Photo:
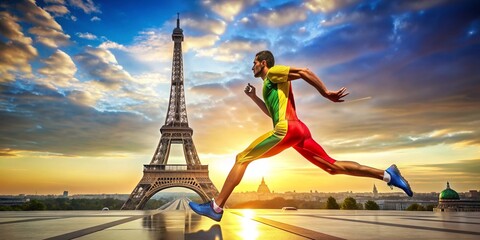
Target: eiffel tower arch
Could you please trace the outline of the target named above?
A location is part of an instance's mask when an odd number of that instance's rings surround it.
[[[172,37],[174,44],[171,86],[169,104],[164,125],[160,128],[161,138],[155,152],[150,164],[144,165],[143,174],[142,178],[130,195],[129,198],[122,207],[122,210],[130,210],[143,209],[148,200],[158,192],[171,187],[183,187],[194,191],[205,201],[207,201],[219,193],[217,189],[209,178],[208,165],[202,165],[198,156],[192,137],[193,133],[193,129],[189,127],[185,101],[184,88],[182,44],[184,38],[183,31],[180,27],[180,20],[177,16],[177,27],[173,30]],[[186,165],[178,164],[168,164],[168,160],[172,144],[182,144]]]

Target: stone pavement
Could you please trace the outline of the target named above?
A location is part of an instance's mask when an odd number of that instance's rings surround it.
[[[166,204],[163,209],[148,211],[50,211],[28,212],[0,212],[0,239],[132,239],[136,240],[145,239],[270,239],[278,240],[283,239],[427,239],[480,239],[480,213],[445,213],[394,211],[373,211],[361,210],[357,211],[339,210],[301,210],[295,211],[230,209],[225,211],[222,221],[219,223],[194,213],[187,207],[187,200],[183,199]]]

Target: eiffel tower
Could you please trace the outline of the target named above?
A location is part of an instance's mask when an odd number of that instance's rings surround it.
[[[160,130],[162,135],[157,148],[150,164],[144,166],[143,177],[134,189],[125,203],[122,207],[122,210],[133,210],[142,209],[150,198],[158,192],[165,189],[173,187],[182,187],[190,189],[199,194],[204,201],[207,201],[219,193],[210,179],[208,173],[208,165],[202,165],[199,158],[194,144],[192,139],[193,129],[189,127],[188,122],[184,91],[182,45],[181,43],[184,39],[183,31],[180,27],[179,15],[177,15],[177,27],[173,30],[172,37],[174,44],[170,98],[165,123]],[[167,164],[171,146],[173,144],[182,144],[187,165],[175,164]]]

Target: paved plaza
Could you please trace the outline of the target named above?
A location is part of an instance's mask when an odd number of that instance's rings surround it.
[[[197,215],[188,208],[186,200],[176,200],[158,210],[146,211],[50,211],[28,212],[0,212],[0,239],[132,239],[136,240],[147,239],[283,239],[293,240],[298,239],[480,239],[480,213],[448,213],[393,211],[373,211],[361,210],[357,211],[339,210],[299,210],[295,211],[230,209],[226,210],[221,223]]]

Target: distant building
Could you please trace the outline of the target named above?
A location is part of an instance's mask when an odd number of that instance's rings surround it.
[[[475,199],[480,200],[480,192],[479,192],[476,190],[469,190],[469,191],[466,195],[467,198]]]
[[[69,198],[74,199],[104,199],[111,198],[115,199],[122,200],[126,201],[130,195],[131,194],[75,194],[77,195],[73,195]]]
[[[436,212],[480,212],[480,200],[476,199],[461,199],[458,193],[454,190],[450,188],[449,182],[447,182],[447,188],[439,194],[439,202],[438,206],[433,210]]]
[[[68,191],[64,191],[63,193],[63,197],[66,198],[68,198]]]
[[[18,195],[20,196],[0,196],[0,206],[9,206],[22,205],[27,202],[31,200],[27,198],[23,195]]]
[[[373,190],[373,196],[374,198],[378,198],[378,191],[374,183]]]
[[[264,177],[262,177],[262,181],[258,188],[257,193],[271,194],[269,193],[271,193],[269,189],[264,180]]]
[[[413,204],[418,204],[423,206],[426,207],[429,205],[434,205],[438,202],[430,200],[406,199],[392,200],[387,200],[381,199],[383,200],[375,200],[375,201],[379,206],[380,210],[405,210],[410,206]]]

